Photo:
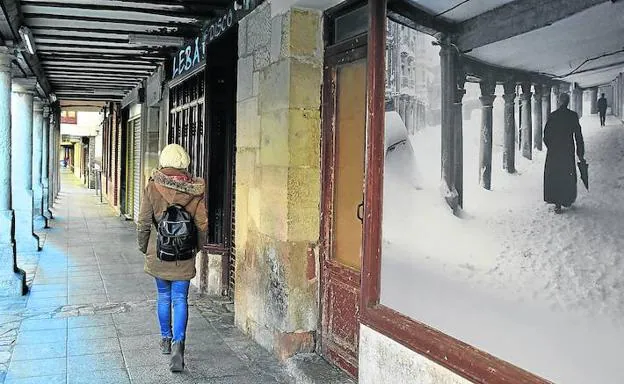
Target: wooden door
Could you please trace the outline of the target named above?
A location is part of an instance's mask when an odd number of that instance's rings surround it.
[[[358,318],[359,314],[360,270],[362,250],[362,209],[364,174],[366,107],[366,47],[359,46],[326,58],[323,125],[323,207],[322,224],[323,230],[322,285],[322,326],[321,353],[331,362],[355,377],[357,373],[357,355],[359,336]]]

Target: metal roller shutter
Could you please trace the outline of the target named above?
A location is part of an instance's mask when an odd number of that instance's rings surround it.
[[[134,141],[133,150],[133,209],[134,214],[133,218],[135,222],[138,221],[140,205],[141,183],[141,118],[137,118],[132,121],[133,125],[133,137]]]

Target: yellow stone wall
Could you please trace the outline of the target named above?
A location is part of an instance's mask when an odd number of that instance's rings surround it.
[[[319,238],[320,198],[320,114],[322,65],[321,12],[293,9],[282,15],[272,16],[268,1],[240,22],[239,30],[236,180],[236,275],[235,308],[237,324],[266,348],[283,358],[298,352],[309,352],[313,346],[318,319],[318,278],[307,271],[316,271],[317,260],[308,257],[308,249],[315,246]]]

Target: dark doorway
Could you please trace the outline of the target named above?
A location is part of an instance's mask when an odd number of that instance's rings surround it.
[[[234,277],[234,254],[233,250],[234,204],[233,198],[235,157],[237,68],[238,52],[238,27],[231,29],[217,40],[212,42],[207,46],[206,55],[206,90],[207,151],[207,197],[209,230],[208,235],[208,247],[211,253],[223,254],[224,258],[224,291],[231,295],[233,291]]]

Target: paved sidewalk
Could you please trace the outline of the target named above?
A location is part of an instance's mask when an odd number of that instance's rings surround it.
[[[107,384],[142,383],[289,383],[294,381],[284,368],[267,352],[247,338],[233,326],[232,304],[223,299],[191,297],[185,373],[174,375],[168,371],[168,358],[158,352],[159,332],[155,312],[155,289],[153,279],[144,273],[142,255],[137,251],[134,224],[117,218],[106,203],[101,204],[93,191],[83,188],[72,174],[63,173],[63,191],[54,210],[55,220],[51,221],[52,228],[42,233],[43,251],[36,254],[19,255],[18,265],[27,271],[31,292],[22,298],[0,300],[0,383],[11,384],[40,383],[44,384],[71,383]]]

